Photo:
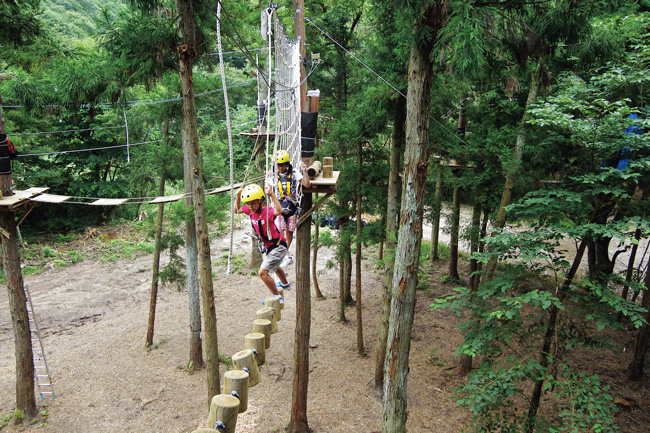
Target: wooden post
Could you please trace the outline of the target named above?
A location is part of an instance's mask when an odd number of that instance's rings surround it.
[[[278,287],[275,289],[277,289],[280,295],[283,299],[284,301],[284,290],[282,287]],[[279,308],[280,310],[284,309],[285,305],[284,303],[278,305],[281,307]],[[279,312],[277,316],[276,314],[276,320],[281,320],[278,318],[280,313]]]
[[[262,333],[250,333],[245,336],[245,348],[248,349],[254,350],[255,355],[258,366],[264,365],[265,361],[266,340],[266,336]]]
[[[279,299],[271,296],[266,298],[265,297],[264,306],[273,308],[275,313],[276,313],[275,318],[276,322],[281,320],[281,309],[279,301]]]
[[[271,323],[271,333],[273,334],[278,331],[278,327],[277,322],[275,316],[275,310],[271,307],[266,307],[259,309],[256,313],[258,319],[268,319]]]
[[[16,378],[16,399],[15,408],[24,412],[27,419],[31,420],[37,414],[35,401],[34,384],[34,369],[31,337],[24,285],[21,269],[17,236],[17,230],[14,212],[2,211],[0,215],[0,224],[3,254],[3,270],[7,283],[9,308],[12,321],[15,344]]]
[[[249,374],[249,388],[254,386],[258,384],[261,380],[259,369],[253,351],[250,349],[245,349],[238,352],[232,356],[232,360],[235,366],[239,369],[245,371]]]
[[[255,319],[253,323],[253,333],[261,333],[265,335],[265,349],[270,349],[271,327],[271,322],[266,319]]]
[[[240,370],[230,370],[224,374],[224,394],[231,395],[239,399],[239,413],[243,413],[247,410],[249,375],[247,372]]]
[[[323,160],[323,165],[322,170],[323,174],[323,178],[332,178],[333,176],[333,158],[331,157],[324,157]]]
[[[319,161],[315,161],[308,167],[307,172],[309,177],[312,178],[316,177],[321,171],[322,167],[322,163]]]
[[[310,264],[310,251],[311,217],[310,215],[301,226],[296,227],[296,322],[294,338],[294,371],[292,393],[291,418],[286,430],[289,433],[311,431],[307,418],[307,397],[309,373],[309,342],[311,321]],[[301,80],[301,110],[306,112],[307,100],[307,84],[304,60],[306,56],[305,43],[304,0],[293,0],[294,24],[294,38],[299,41],[302,60],[300,72]],[[311,210],[312,204],[312,193],[304,193],[300,204],[302,209]]]
[[[213,397],[211,401],[210,410],[208,418],[208,427],[213,428],[221,433],[234,433],[235,430],[240,400],[237,398],[227,394],[220,394]]]

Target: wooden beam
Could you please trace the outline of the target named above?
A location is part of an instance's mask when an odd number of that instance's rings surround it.
[[[328,193],[324,196],[314,205],[308,211],[302,215],[297,224],[297,226],[299,226],[314,212],[320,208],[325,201],[331,196],[334,194],[332,193]]]
[[[18,220],[16,225],[19,226],[22,222],[29,214],[33,209],[35,206],[36,205],[29,207],[20,217]]]

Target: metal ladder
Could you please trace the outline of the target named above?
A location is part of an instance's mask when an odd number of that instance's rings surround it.
[[[53,400],[55,397],[50,374],[46,359],[43,342],[41,338],[39,329],[35,318],[33,305],[27,285],[24,288],[26,298],[28,315],[31,335],[34,369],[34,377],[39,390],[41,400],[46,395],[51,396]]]

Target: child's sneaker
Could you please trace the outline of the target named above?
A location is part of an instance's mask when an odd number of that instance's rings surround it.
[[[287,291],[291,290],[291,285],[290,283],[284,284],[280,281],[279,280],[276,284],[276,287],[281,288]]]
[[[280,306],[281,305],[285,304],[284,303],[284,301],[282,295],[272,295],[272,297],[277,298],[278,298]]]

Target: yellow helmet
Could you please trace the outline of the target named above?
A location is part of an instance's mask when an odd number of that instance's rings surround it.
[[[255,184],[251,184],[242,189],[241,200],[244,202],[248,202],[259,199],[263,199],[265,196],[263,189],[259,185]]]
[[[275,159],[277,164],[289,163],[290,162],[290,158],[289,153],[285,150],[277,150]]]

